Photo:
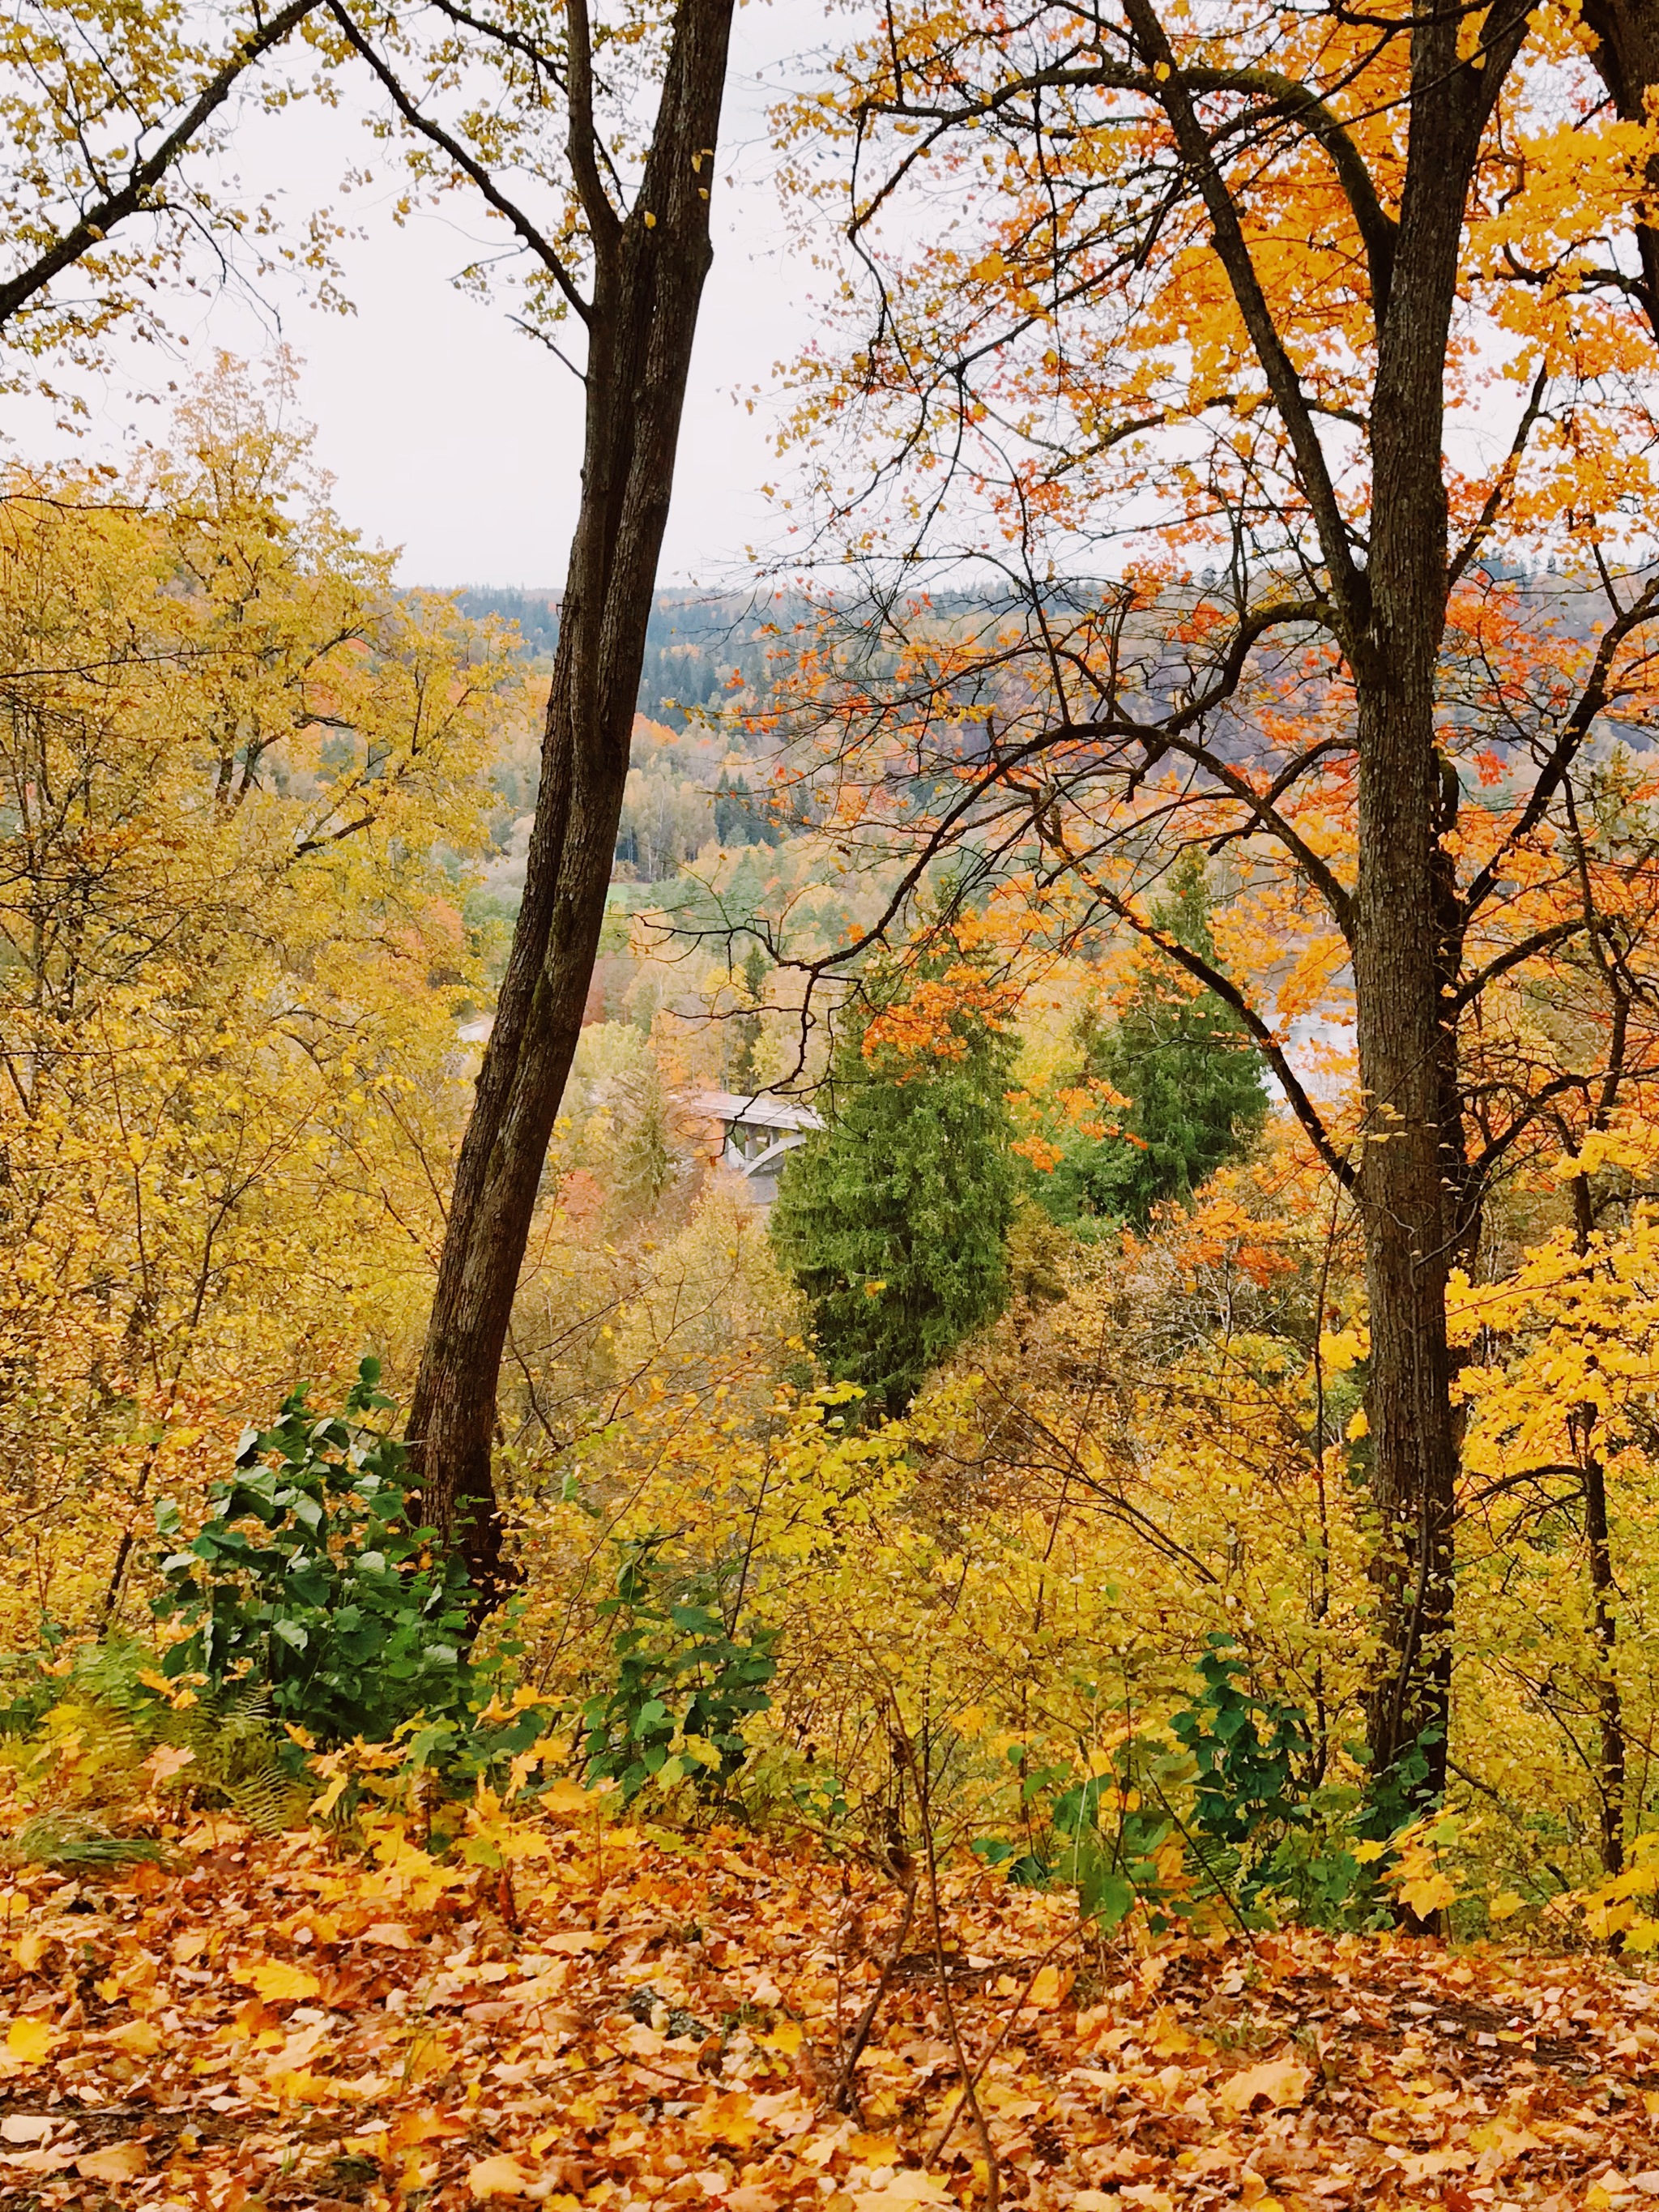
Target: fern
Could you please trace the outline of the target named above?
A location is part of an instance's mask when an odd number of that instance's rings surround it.
[[[276,1835],[301,1820],[307,1803],[307,1793],[299,1789],[273,1754],[268,1765],[255,1774],[222,1785],[231,1810],[259,1835]]]
[[[3,1847],[5,1859],[16,1865],[41,1865],[54,1869],[115,1868],[141,1863],[166,1863],[167,1849],[155,1838],[116,1833],[92,1815],[62,1809],[39,1813],[25,1821]]]

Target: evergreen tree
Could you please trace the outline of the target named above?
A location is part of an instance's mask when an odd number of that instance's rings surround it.
[[[758,1008],[769,970],[763,948],[757,942],[751,945],[740,972],[740,985],[745,1001],[745,1010],[732,1019],[732,1030],[735,1040],[727,1080],[734,1094],[752,1097],[759,1083],[755,1055],[763,1034],[763,1024]]]
[[[1169,960],[1153,957],[1141,967],[1133,994],[1112,1026],[1087,1025],[1083,1034],[1085,1078],[1103,1083],[1131,1102],[1118,1120],[1121,1133],[1090,1140],[1066,1132],[1059,1137],[1064,1158],[1036,1189],[1040,1201],[1054,1218],[1078,1224],[1091,1218],[1143,1224],[1158,1203],[1187,1199],[1224,1164],[1245,1154],[1255,1140],[1269,1109],[1260,1057],[1237,1014],[1210,991],[1194,992],[1185,972]],[[1212,905],[1202,862],[1193,854],[1177,870],[1169,898],[1153,910],[1153,920],[1176,940],[1212,962],[1217,957],[1210,922]]]
[[[789,1158],[769,1226],[775,1250],[811,1305],[820,1352],[832,1377],[860,1384],[870,1404],[895,1416],[905,1410],[929,1370],[1001,1310],[1008,1292],[1006,1241],[1017,1188],[1006,1093],[1012,1046],[978,1013],[959,1009],[949,1014],[939,1049],[882,1042],[865,1050],[872,1019],[900,994],[896,977],[866,978],[866,1001],[845,1016],[833,1056],[828,1092],[828,1127]],[[954,945],[922,973],[935,979],[964,957]]]

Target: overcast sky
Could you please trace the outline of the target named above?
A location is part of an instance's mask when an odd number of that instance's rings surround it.
[[[330,201],[368,235],[343,250],[353,317],[325,316],[290,295],[278,296],[283,336],[303,362],[302,395],[343,519],[375,541],[403,548],[399,574],[407,584],[555,585],[562,575],[574,514],[580,454],[580,388],[547,352],[510,326],[505,307],[478,304],[456,293],[446,281],[472,253],[467,233],[444,217],[422,215],[398,231],[385,212],[391,186],[337,199],[338,178],[376,155],[356,117],[304,105],[240,135],[235,167],[250,192],[279,187],[295,212]],[[782,529],[759,489],[777,476],[774,365],[801,346],[812,324],[809,294],[826,282],[789,249],[765,143],[765,109],[791,57],[813,36],[814,19],[799,0],[763,5],[739,8],[714,213],[715,262],[706,287],[662,572],[663,581],[717,581],[731,574],[750,543],[778,544]],[[257,318],[234,300],[222,300],[191,323],[189,357],[204,358],[216,344],[253,355],[270,341]],[[112,451],[134,434],[157,435],[156,411],[133,406],[115,381],[94,398],[94,444]],[[45,416],[13,416],[15,448],[32,455],[56,445]],[[752,415],[738,401],[758,383],[764,397]],[[159,386],[179,368],[154,359]],[[489,235],[473,221],[471,240]]]

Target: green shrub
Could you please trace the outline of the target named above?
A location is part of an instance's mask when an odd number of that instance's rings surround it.
[[[677,1588],[658,1559],[663,1539],[656,1536],[624,1545],[613,1596],[598,1608],[601,1617],[617,1624],[611,1644],[612,1679],[584,1705],[582,1751],[588,1780],[614,1779],[629,1800],[652,1782],[690,1778],[707,1792],[725,1789],[749,1755],[742,1723],[771,1704],[766,1686],[776,1672],[775,1630],[757,1629],[742,1641],[695,1583]]]
[[[328,1747],[359,1738],[385,1742],[417,1716],[459,1722],[483,1688],[466,1659],[475,1596],[462,1566],[411,1514],[404,1447],[362,1417],[393,1407],[379,1389],[379,1362],[366,1358],[339,1415],[318,1417],[301,1388],[283,1403],[275,1426],[244,1435],[232,1477],[210,1486],[209,1515],[193,1540],[159,1559],[162,1587],[152,1611],[171,1640],[161,1663],[167,1678],[203,1683],[210,1700],[261,1690],[270,1716]],[[156,1512],[161,1535],[176,1538],[183,1520],[170,1503]]]

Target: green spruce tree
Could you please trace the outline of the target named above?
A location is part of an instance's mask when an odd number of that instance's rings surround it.
[[[733,982],[742,993],[745,1010],[732,1018],[731,1025],[734,1043],[727,1078],[732,1093],[752,1097],[759,1085],[756,1054],[763,1034],[763,1024],[758,1009],[769,971],[763,949],[758,942],[752,944],[740,971],[733,976]]]
[[[962,963],[961,948],[950,945],[901,981],[891,970],[864,978],[864,994],[841,1022],[825,1099],[829,1125],[789,1158],[769,1224],[776,1254],[808,1300],[821,1357],[833,1379],[859,1383],[871,1408],[896,1416],[907,1407],[930,1369],[1000,1311],[1008,1296],[1007,1239],[1017,1184],[1006,1099],[1012,1045],[978,1012],[958,1009],[948,1016],[939,1048],[880,1042],[866,1050],[872,1019],[896,1003],[905,987]]]
[[[1194,991],[1188,973],[1171,960],[1154,957],[1142,965],[1132,995],[1114,1024],[1086,1024],[1081,1035],[1085,1079],[1103,1082],[1131,1103],[1118,1116],[1118,1133],[1095,1140],[1066,1129],[1054,1132],[1064,1158],[1036,1187],[1036,1195],[1052,1218],[1079,1227],[1092,1221],[1144,1224],[1156,1206],[1170,1200],[1186,1200],[1223,1164],[1245,1156],[1259,1135],[1268,1109],[1261,1059],[1237,1014],[1211,991]],[[1188,854],[1173,876],[1169,896],[1153,910],[1153,919],[1170,936],[1212,963],[1218,959],[1210,921],[1212,904],[1202,860]]]

